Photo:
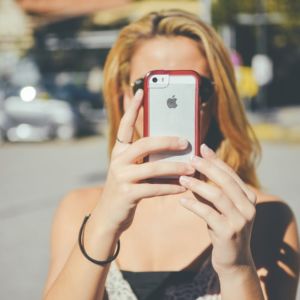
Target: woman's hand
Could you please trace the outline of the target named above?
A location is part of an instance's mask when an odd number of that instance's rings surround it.
[[[98,218],[111,230],[119,235],[131,225],[137,204],[141,199],[151,197],[181,193],[187,189],[177,184],[159,184],[143,183],[143,180],[153,177],[171,175],[189,175],[194,173],[195,169],[188,163],[159,161],[142,163],[136,163],[145,156],[151,153],[166,151],[173,151],[184,150],[188,145],[187,141],[176,137],[148,137],[142,138],[132,143],[131,142],[139,110],[141,106],[143,93],[140,89],[131,101],[129,106],[121,120],[117,136],[122,142],[117,141],[113,149],[107,177],[101,197],[91,217]]]
[[[256,210],[255,211],[256,196],[229,166],[219,159],[212,150],[203,144],[201,148],[202,157],[194,157],[191,162],[191,165],[208,178],[210,182],[205,182],[192,177],[181,176],[180,181],[181,185],[192,191],[197,199],[193,198],[181,199],[181,203],[184,207],[193,212],[205,220],[207,224],[213,247],[212,254],[212,264],[218,275],[229,274],[235,270],[239,270],[246,266],[254,267],[250,247],[251,233]]]

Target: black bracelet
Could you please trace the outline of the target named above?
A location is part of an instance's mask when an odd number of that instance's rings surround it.
[[[78,240],[80,249],[84,256],[90,261],[98,265],[104,266],[107,264],[108,264],[114,260],[118,256],[120,249],[120,240],[118,240],[117,244],[117,248],[115,254],[107,259],[107,260],[102,261],[94,259],[88,255],[84,247],[84,229],[87,221],[91,215],[90,213],[89,215],[85,216],[85,217],[80,229],[79,234]]]

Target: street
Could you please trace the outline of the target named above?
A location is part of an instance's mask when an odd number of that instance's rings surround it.
[[[1,236],[0,259],[0,265],[1,299],[21,299],[26,300],[41,299],[41,293],[46,277],[49,258],[49,243],[51,222],[56,207],[63,196],[69,191],[75,188],[97,185],[104,181],[108,164],[107,143],[105,137],[93,137],[65,143],[61,142],[49,142],[41,144],[5,144],[0,147],[0,163],[1,167],[0,176],[1,197],[0,210],[0,232]],[[300,144],[263,143],[263,156],[259,169],[261,182],[265,190],[282,198],[292,207],[298,221],[300,217],[299,185],[300,161]]]

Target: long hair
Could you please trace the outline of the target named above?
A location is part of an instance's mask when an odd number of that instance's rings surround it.
[[[104,92],[105,106],[108,112],[109,126],[108,136],[109,140],[109,157],[115,142],[120,121],[124,112],[123,103],[124,90],[129,87],[131,59],[135,50],[143,41],[160,36],[183,36],[195,40],[204,51],[207,59],[212,79],[215,84],[215,116],[217,128],[221,134],[217,149],[217,155],[237,172],[240,177],[247,183],[255,187],[259,186],[255,168],[255,163],[260,154],[260,146],[248,121],[237,91],[235,75],[229,54],[221,39],[214,29],[203,22],[195,15],[179,10],[169,10],[150,13],[125,27],[121,31],[118,38],[108,56],[104,68]],[[133,137],[134,141],[140,138],[136,130]]]

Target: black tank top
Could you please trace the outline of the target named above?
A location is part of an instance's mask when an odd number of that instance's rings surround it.
[[[137,272],[127,271],[121,270],[123,276],[125,280],[127,280],[136,295],[139,300],[162,299],[164,293],[164,289],[168,286],[175,286],[179,284],[187,283],[192,281],[197,272],[195,271],[188,271],[158,272]]]
[[[210,246],[196,259],[197,265],[195,269],[191,270],[151,272],[136,272],[121,270],[123,278],[127,281],[138,300],[161,300],[159,299],[168,300],[193,300],[211,295],[213,299],[220,299],[214,296],[220,294],[220,286],[218,277],[211,264],[211,254],[212,246]]]

